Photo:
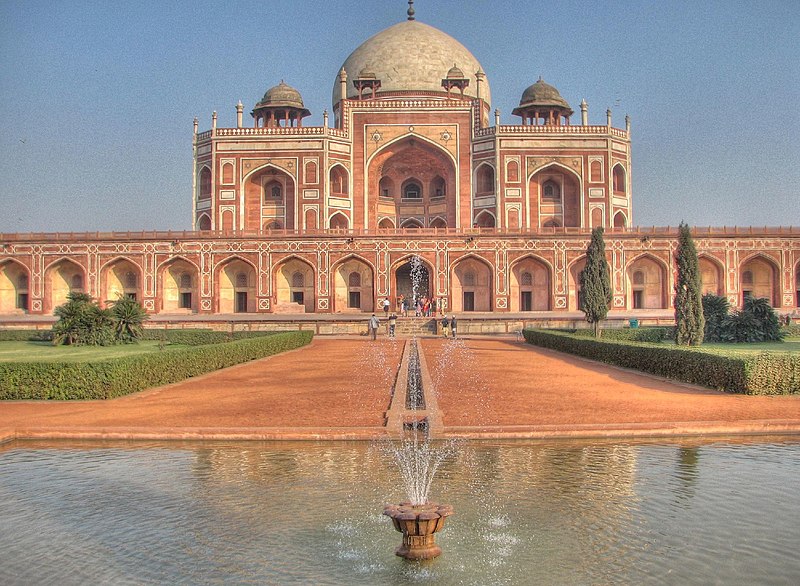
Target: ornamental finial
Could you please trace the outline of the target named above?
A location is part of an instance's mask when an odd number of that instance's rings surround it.
[[[408,0],[409,7],[407,11],[408,18],[409,22],[415,20],[415,11],[413,5],[413,0]]]

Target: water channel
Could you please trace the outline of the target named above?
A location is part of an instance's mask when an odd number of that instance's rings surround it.
[[[437,539],[445,553],[432,562],[410,563],[393,555],[399,539],[382,513],[383,505],[404,498],[391,463],[370,443],[46,443],[21,442],[0,447],[0,584],[35,584],[481,584],[797,584],[800,580],[800,490],[800,441],[785,439],[736,439],[686,443],[552,442],[470,442],[440,469],[430,497],[452,503],[457,513]]]

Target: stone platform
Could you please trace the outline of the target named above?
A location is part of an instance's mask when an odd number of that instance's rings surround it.
[[[385,436],[390,397],[404,342],[383,337],[374,342],[364,337],[315,338],[308,347],[118,399],[103,401],[47,402],[28,401],[2,402],[0,410],[0,441],[52,438],[172,440],[372,439]],[[421,344],[437,394],[441,423],[435,431],[438,437],[494,438],[658,437],[731,434],[800,434],[800,396],[760,397],[733,395],[677,383],[529,346],[507,336],[461,340],[423,339]]]

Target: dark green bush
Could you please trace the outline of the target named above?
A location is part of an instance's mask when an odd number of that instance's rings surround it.
[[[145,329],[141,339],[146,340],[164,341],[171,344],[176,344],[192,346],[221,343],[236,340],[268,336],[273,334],[273,332],[256,331],[238,331],[233,333],[206,329]]]
[[[0,363],[0,399],[13,400],[38,399],[105,399],[130,394],[147,388],[172,383],[219,369],[304,346],[312,341],[313,333],[304,331],[247,338],[232,342],[166,350],[162,352],[142,354],[104,361],[69,363],[22,363],[18,362]]]
[[[668,328],[664,327],[647,327],[643,328],[602,329],[601,339],[613,340],[648,342],[662,342],[667,336]],[[594,330],[586,329],[570,330],[576,335],[584,337],[594,337]]]
[[[692,348],[666,345],[589,338],[561,332],[538,330],[524,330],[524,335],[528,343],[623,367],[642,371],[672,379],[730,392],[753,394],[800,394],[800,356],[788,353],[713,353]]]
[[[781,327],[782,332],[784,337],[800,337],[800,324],[789,324]]]
[[[7,330],[0,330],[0,342],[11,341],[52,341],[52,332],[49,330],[34,330],[11,329]]]

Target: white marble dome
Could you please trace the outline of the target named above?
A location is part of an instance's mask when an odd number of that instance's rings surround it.
[[[459,42],[444,32],[415,20],[407,20],[392,26],[372,36],[352,52],[342,66],[347,73],[347,97],[357,97],[357,91],[352,82],[362,70],[372,72],[382,82],[379,92],[406,91],[419,91],[445,93],[441,83],[453,67],[459,68],[470,81],[464,93],[475,98],[477,85],[475,73],[483,70],[477,59]],[[333,88],[333,105],[341,100],[341,91],[337,72]],[[482,97],[487,103],[492,103],[488,80],[484,78]]]

